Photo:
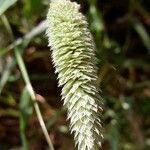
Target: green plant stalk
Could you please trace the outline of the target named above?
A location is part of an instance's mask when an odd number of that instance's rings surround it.
[[[25,135],[26,123],[24,126],[24,119],[21,113],[20,118],[20,123],[19,121],[20,125],[20,134],[22,142],[23,148],[23,150],[28,150],[29,148],[27,140]]]
[[[16,62],[12,59],[10,58],[7,62],[4,70],[1,77],[0,82],[0,96],[1,94],[3,89],[7,81],[10,74],[10,70],[15,66]]]
[[[30,95],[33,102],[33,105],[35,109],[35,111],[37,115],[37,117],[41,126],[42,130],[44,134],[50,150],[54,150],[53,146],[51,141],[47,130],[43,119],[40,110],[38,103],[37,103],[35,94],[30,81],[25,65],[21,55],[21,53],[17,47],[17,45],[14,49],[14,53],[16,58],[16,60],[18,64],[23,77],[24,81],[26,85],[26,87]],[[4,14],[1,18],[10,36],[12,41],[15,41],[15,39],[9,23],[5,15]]]
[[[43,132],[44,134],[50,149],[50,150],[54,150],[52,143],[49,137],[49,135],[44,122],[42,117],[38,103],[37,103],[35,94],[31,84],[27,73],[26,68],[23,61],[22,57],[18,49],[16,48],[14,51],[19,67],[22,73],[22,75],[26,85],[26,87],[30,95],[33,102],[33,103],[35,110],[36,113],[40,124]]]
[[[102,100],[99,94],[99,90],[97,82],[98,77],[97,72],[95,50],[95,46],[90,32],[88,28],[88,24],[85,17],[79,12],[80,6],[76,3],[69,0],[52,0],[50,4],[49,13],[48,11],[47,20],[48,27],[47,30],[47,34],[49,41],[49,46],[51,46],[52,52],[52,57],[55,68],[58,75],[59,82],[59,86],[62,86],[62,99],[64,99],[64,105],[66,106],[68,113],[68,119],[70,119],[70,125],[71,133],[74,133],[75,144],[78,146],[78,150],[99,150],[103,136],[102,133],[102,128],[101,121],[100,117],[102,112]]]
[[[10,27],[6,17],[4,16],[6,15],[2,15],[1,18],[3,22],[4,23],[7,30],[10,35],[11,38],[14,42],[7,47],[5,51],[3,49],[0,53],[0,56],[3,56],[7,54],[8,52],[16,47],[21,46],[22,48],[21,50],[23,51],[24,48],[27,47],[28,43],[36,36],[44,31],[45,31],[46,27],[46,25],[45,21],[43,21],[40,23],[29,32],[25,35],[24,36],[23,38],[18,38],[18,39],[14,41],[14,38],[11,36],[13,35]],[[7,62],[6,65],[5,69],[2,75],[0,82],[0,95],[4,87],[8,80],[9,74],[10,76],[11,71],[16,65],[16,60],[12,59],[12,61],[11,62]]]

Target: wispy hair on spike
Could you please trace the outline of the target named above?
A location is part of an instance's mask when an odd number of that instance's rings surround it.
[[[96,63],[95,48],[93,40],[90,32],[88,28],[88,24],[83,14],[79,11],[80,7],[76,2],[72,2],[69,0],[51,0],[50,6],[47,17],[47,23],[48,27],[47,30],[47,34],[49,42],[52,52],[52,58],[55,68],[55,72],[58,73],[58,78],[59,86],[62,86],[62,91],[61,95],[64,100],[64,104],[67,108],[68,112],[68,118],[70,121],[70,129],[74,134],[75,143],[79,150],[98,150],[101,144],[102,137],[101,113],[102,115],[102,103],[101,98],[99,94],[99,89],[97,83],[97,70]]]

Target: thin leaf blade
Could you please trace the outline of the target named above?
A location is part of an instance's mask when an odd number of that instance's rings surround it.
[[[17,2],[17,0],[0,0],[0,15],[1,15],[11,6]]]

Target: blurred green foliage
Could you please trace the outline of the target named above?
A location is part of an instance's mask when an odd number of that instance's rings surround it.
[[[149,28],[150,24],[149,5],[149,0],[128,0],[112,1],[108,0],[104,1],[100,0],[79,0],[76,2],[81,3],[81,10],[87,17],[90,29],[93,35],[97,51],[99,74],[99,84],[102,91],[102,95],[105,105],[105,110],[103,119],[105,131],[105,138],[103,142],[103,150],[146,150],[150,149],[150,86],[150,82],[149,78],[150,74],[149,56],[150,52],[150,41]],[[49,5],[49,0],[24,0],[20,1],[14,0],[0,0],[0,87],[0,150],[15,149],[21,148],[25,150],[30,149],[42,150],[47,148],[46,143],[39,125],[31,103],[29,94],[26,90],[26,86],[22,77],[22,71],[18,68],[19,63],[14,55],[16,45],[13,43],[21,37],[22,42],[17,46],[24,61],[33,87],[36,93],[38,101],[43,113],[43,117],[46,123],[55,148],[55,149],[68,150],[73,149],[73,140],[69,134],[68,129],[68,121],[66,124],[66,116],[62,108],[62,103],[60,100],[60,88],[57,87],[57,75],[55,75],[52,64],[50,60],[50,54],[45,34],[40,28],[36,28],[41,21],[45,20],[46,15]],[[32,36],[34,28],[36,31],[37,36]]]

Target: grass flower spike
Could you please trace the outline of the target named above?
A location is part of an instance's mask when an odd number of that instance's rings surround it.
[[[68,119],[70,119],[70,129],[74,136],[75,142],[79,150],[98,150],[101,144],[102,137],[102,129],[100,117],[102,112],[102,107],[101,97],[99,96],[99,92],[97,82],[97,68],[95,64],[96,60],[95,53],[95,48],[91,34],[88,28],[88,25],[86,19],[79,10],[80,6],[76,3],[69,0],[52,0],[50,4],[50,8],[47,17],[47,23],[48,25],[47,34],[49,41],[49,45],[52,50],[52,57],[56,72],[58,75],[59,82],[59,86],[62,86],[62,99],[64,99],[64,104],[67,108],[68,112]]]

